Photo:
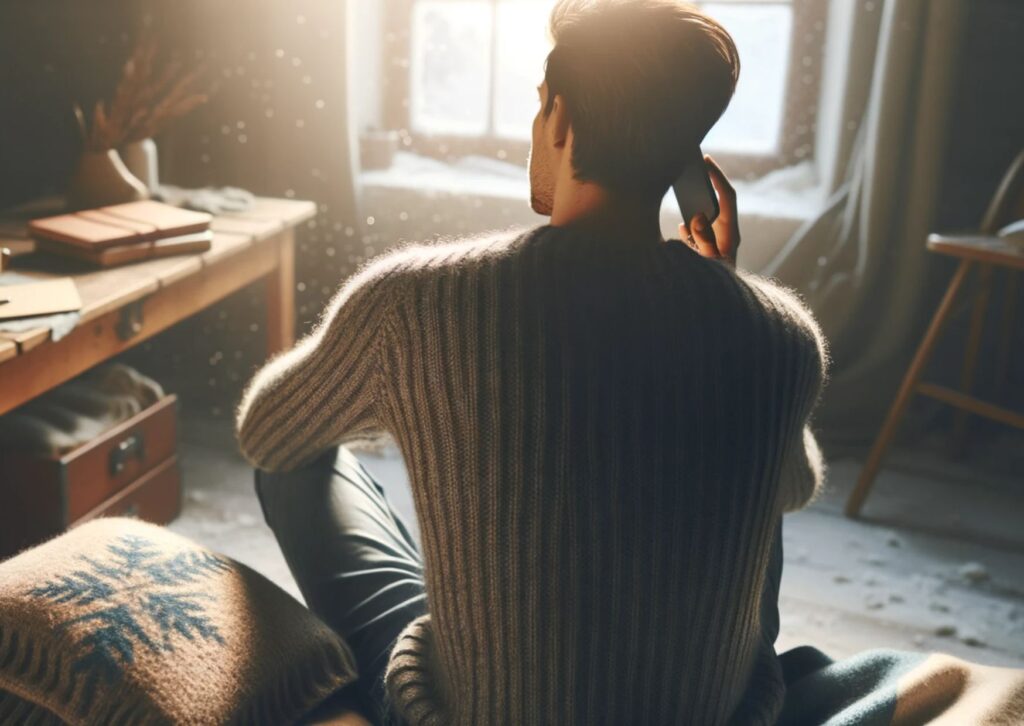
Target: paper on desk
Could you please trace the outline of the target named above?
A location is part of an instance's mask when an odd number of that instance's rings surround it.
[[[81,317],[79,312],[69,312],[50,315],[46,315],[7,320],[0,320],[0,332],[20,333],[47,327],[51,331],[50,339],[55,342],[63,338],[75,329]],[[27,284],[35,283],[38,279],[14,272],[0,273],[0,290],[12,285]]]
[[[83,306],[76,286],[72,278],[58,278],[58,279],[0,286],[0,320],[16,319],[78,311]]]

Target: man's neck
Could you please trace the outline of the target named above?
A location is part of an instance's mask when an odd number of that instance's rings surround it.
[[[603,235],[625,236],[635,240],[662,241],[660,225],[660,204],[653,202],[644,202],[619,196],[596,184],[587,182],[578,182],[565,189],[560,189],[556,196],[551,217],[551,226],[570,227],[593,230]]]

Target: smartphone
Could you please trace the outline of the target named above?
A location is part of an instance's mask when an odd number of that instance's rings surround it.
[[[692,155],[687,157],[683,173],[674,183],[673,187],[684,221],[688,225],[697,214],[703,212],[710,223],[716,219],[720,211],[718,201],[707,168],[703,153],[699,147],[695,147]]]

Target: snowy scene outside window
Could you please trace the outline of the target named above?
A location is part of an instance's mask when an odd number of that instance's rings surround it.
[[[414,134],[483,137],[528,141],[531,123],[537,108],[535,86],[543,77],[543,63],[551,46],[545,30],[554,0],[414,0],[411,10],[409,75],[409,124]],[[794,9],[791,1],[752,1],[696,3],[728,28],[738,46],[742,62],[741,80],[729,109],[704,142],[706,151],[753,155],[775,155],[780,148],[790,66]]]

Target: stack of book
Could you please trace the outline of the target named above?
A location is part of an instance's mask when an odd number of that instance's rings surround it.
[[[157,257],[204,251],[210,248],[212,240],[211,215],[183,209],[154,201],[139,201],[39,219],[30,222],[28,229],[41,251],[67,256],[98,266],[105,267]]]

